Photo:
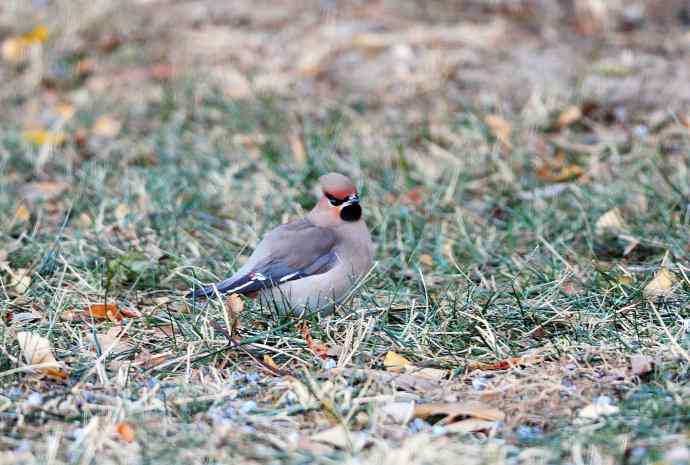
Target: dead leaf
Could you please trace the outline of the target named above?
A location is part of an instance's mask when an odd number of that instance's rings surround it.
[[[25,184],[20,190],[20,196],[30,203],[40,200],[52,200],[58,197],[69,188],[69,184],[59,181],[38,181]]]
[[[294,160],[298,165],[303,166],[307,160],[307,156],[305,148],[303,143],[302,138],[299,134],[293,134],[290,134],[288,139],[293,155]]]
[[[114,322],[122,321],[125,318],[136,318],[141,317],[141,314],[137,311],[125,308],[120,309],[116,303],[109,303],[105,304],[101,303],[95,303],[93,304],[89,304],[85,310],[86,314],[96,319],[107,319]]]
[[[404,372],[406,367],[412,366],[412,363],[404,357],[392,351],[388,351],[384,359],[384,366],[386,370],[395,373],[400,373]]]
[[[648,373],[652,371],[654,362],[652,358],[648,356],[641,354],[636,354],[632,356],[630,361],[631,365],[631,371],[634,376],[641,376]]]
[[[474,418],[468,418],[445,426],[446,431],[456,433],[465,434],[489,431],[497,425],[496,421],[478,419]]]
[[[390,385],[405,391],[414,391],[427,393],[439,387],[440,383],[436,380],[405,373],[398,374],[380,370],[368,369],[334,368],[327,372],[334,375],[341,375],[345,377],[353,377],[357,378],[364,377],[369,377],[380,383]]]
[[[384,366],[386,370],[395,373],[406,373],[423,378],[434,380],[444,379],[448,374],[447,370],[432,368],[420,367],[413,364],[404,357],[392,351],[389,351],[384,358]]]
[[[47,41],[49,33],[47,27],[43,25],[38,25],[37,27],[21,36],[24,40],[30,43],[43,43]]]
[[[25,222],[29,221],[30,217],[30,212],[26,206],[22,203],[21,202],[15,211],[15,218],[20,222]]]
[[[147,350],[143,349],[134,360],[133,365],[141,367],[145,369],[150,369],[162,364],[166,362],[170,358],[171,352],[165,352],[157,354],[152,354]]]
[[[568,164],[564,166],[558,167],[548,164],[543,164],[537,171],[537,176],[540,180],[548,182],[564,182],[571,181],[580,177],[584,174],[584,169],[578,165],[572,164]]]
[[[516,367],[540,364],[543,360],[543,356],[539,354],[542,350],[536,349],[532,353],[521,356],[512,357],[492,363],[478,362],[470,362],[468,365],[468,369],[473,370],[473,369],[486,370],[504,370]]]
[[[263,361],[264,365],[272,371],[279,373],[282,371],[280,368],[270,355],[264,353],[263,357]]]
[[[618,407],[613,405],[602,403],[593,403],[584,407],[578,412],[578,416],[583,419],[587,419],[591,420],[599,418],[601,416],[605,416],[617,413],[620,409]]]
[[[106,115],[98,118],[94,123],[92,129],[93,134],[101,137],[108,138],[112,138],[118,135],[121,129],[122,125],[119,121],[111,117]]]
[[[487,115],[485,118],[485,122],[496,139],[508,148],[512,148],[511,140],[512,126],[506,119],[498,115]]]
[[[381,407],[381,411],[395,422],[403,425],[407,423],[412,419],[414,414],[415,402],[411,401],[409,402],[393,402],[386,404]]]
[[[443,415],[445,418],[438,423],[442,424],[450,424],[468,417],[483,420],[494,421],[501,421],[505,420],[505,415],[502,411],[485,404],[478,402],[469,401],[467,402],[433,403],[416,405],[414,411],[414,416],[424,420],[430,417]]]
[[[50,343],[47,339],[39,335],[29,332],[18,332],[16,338],[20,346],[24,358],[29,365],[45,365],[37,369],[42,373],[50,377],[62,379],[66,379],[67,375],[53,355]]]
[[[324,360],[328,358],[328,354],[329,350],[328,346],[320,341],[313,340],[310,332],[308,323],[305,322],[302,327],[302,334],[304,338],[307,343],[307,348],[322,359]]]
[[[366,441],[364,435],[360,432],[350,432],[343,425],[338,425],[315,434],[311,436],[311,440],[329,444],[342,449],[347,449],[360,450],[365,445]]]
[[[26,130],[22,133],[22,137],[28,142],[38,145],[43,145],[47,144],[56,146],[65,142],[66,138],[65,133],[57,131],[52,131],[40,129],[35,129],[33,130]]]
[[[102,354],[103,353],[107,352],[115,354],[128,351],[134,347],[131,343],[127,342],[126,334],[123,333],[123,328],[119,326],[114,326],[105,333],[95,335]],[[94,350],[95,348],[95,340],[94,342]]]
[[[230,335],[235,334],[240,324],[240,316],[244,308],[244,302],[241,297],[237,294],[233,293],[228,296],[226,300],[226,304],[225,308],[227,312],[227,321],[230,326]]]
[[[662,298],[667,298],[673,295],[673,289],[677,280],[675,275],[666,267],[662,267],[655,275],[653,279],[645,286],[643,293],[648,299],[652,300]]]
[[[128,422],[121,422],[116,425],[116,431],[120,439],[127,443],[131,443],[135,441],[135,432],[134,428],[132,424]]]
[[[556,129],[561,129],[571,125],[581,119],[583,115],[582,110],[580,106],[572,106],[560,113],[558,117],[555,125]]]
[[[627,226],[622,216],[620,208],[616,207],[611,209],[602,215],[595,223],[595,231],[597,235],[601,235],[612,234],[617,235],[627,230]]]

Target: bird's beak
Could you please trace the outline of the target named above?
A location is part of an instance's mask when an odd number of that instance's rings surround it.
[[[360,203],[359,195],[355,194],[351,194],[346,201],[342,203],[340,208],[342,209],[350,205],[356,205]]]

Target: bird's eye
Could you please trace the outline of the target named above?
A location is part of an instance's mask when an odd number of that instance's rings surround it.
[[[333,206],[339,206],[344,203],[345,200],[339,199],[329,194],[325,194],[328,199],[329,203]]]

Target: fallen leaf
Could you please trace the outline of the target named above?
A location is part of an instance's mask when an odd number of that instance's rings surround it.
[[[270,355],[264,353],[263,357],[263,361],[264,365],[272,371],[279,373],[282,371],[280,368]]]
[[[240,316],[244,308],[244,302],[238,294],[234,293],[228,296],[226,300],[226,304],[225,308],[227,312],[227,321],[230,326],[230,335],[235,334],[239,327],[240,321]]]
[[[485,431],[489,431],[497,425],[496,421],[478,419],[474,418],[468,418],[445,426],[446,431],[456,433],[464,434],[481,432]]]
[[[380,409],[383,413],[389,417],[395,422],[403,425],[407,423],[412,419],[414,414],[415,402],[411,401],[407,402],[393,402],[383,405]]]
[[[101,303],[88,304],[85,311],[87,315],[97,319],[107,319],[114,322],[118,322],[126,318],[136,318],[141,317],[141,314],[137,311],[125,308],[120,309],[116,303],[109,303],[105,304]]]
[[[580,177],[584,174],[584,168],[574,164],[569,164],[559,167],[547,164],[543,164],[537,171],[537,176],[540,180],[548,182],[562,182],[571,181]]]
[[[384,366],[386,370],[395,373],[400,373],[404,372],[406,367],[412,366],[412,363],[404,357],[392,351],[388,351],[384,359]]]
[[[112,138],[116,136],[120,132],[122,125],[120,122],[109,116],[101,116],[93,123],[92,131],[95,135],[106,138]]]
[[[153,354],[148,351],[144,349],[137,355],[132,365],[141,367],[145,369],[153,368],[164,363],[170,358],[171,352],[166,352],[157,354]]]
[[[42,43],[48,40],[49,33],[47,27],[43,25],[39,25],[32,30],[22,35],[22,39],[30,43]]]
[[[364,435],[360,432],[349,432],[343,425],[338,425],[315,434],[311,436],[311,440],[329,444],[342,449],[347,449],[360,450],[365,445],[366,441]]]
[[[440,386],[438,380],[431,379],[411,374],[403,373],[398,374],[380,370],[368,369],[334,368],[326,372],[335,375],[339,375],[350,378],[371,378],[380,383],[388,385],[406,391],[414,391],[427,393],[434,390]]]
[[[424,420],[430,417],[443,415],[445,418],[438,423],[442,424],[449,424],[469,417],[482,420],[495,421],[501,421],[505,420],[505,414],[500,410],[479,402],[466,402],[434,403],[416,405],[414,411],[414,417],[419,418]]]
[[[617,413],[620,409],[618,407],[613,405],[601,403],[593,403],[584,407],[578,412],[578,416],[583,419],[595,419],[601,416],[605,416]]]
[[[22,133],[22,137],[28,142],[38,145],[43,145],[47,144],[52,145],[59,145],[66,141],[66,137],[63,132],[38,129],[34,130],[27,130]]]
[[[38,181],[25,184],[20,190],[21,197],[31,203],[40,200],[52,200],[58,197],[69,188],[69,184],[59,181]]]
[[[62,379],[66,379],[67,375],[61,367],[53,355],[50,343],[47,339],[39,335],[29,332],[18,332],[16,338],[20,346],[24,358],[29,365],[44,365],[37,370],[50,377]]]
[[[503,370],[515,367],[533,365],[541,363],[544,357],[540,354],[541,350],[536,349],[532,353],[521,356],[513,357],[490,363],[480,362],[470,362],[467,368],[471,370],[475,369],[484,370]]]
[[[572,106],[560,113],[557,119],[555,127],[558,129],[561,129],[571,125],[581,119],[583,115],[582,110],[580,106]]]
[[[670,271],[666,267],[662,267],[655,275],[653,279],[644,287],[643,294],[649,299],[667,298],[672,296],[674,287],[676,282],[676,276]]]
[[[506,119],[498,115],[487,115],[484,120],[487,125],[496,139],[510,149],[512,146],[511,142],[512,126]]]
[[[413,364],[404,357],[392,351],[389,351],[384,358],[384,366],[387,371],[394,373],[407,373],[422,378],[434,380],[439,380],[445,378],[448,374],[446,370],[434,368],[419,367]]]
[[[134,347],[131,343],[127,342],[126,334],[123,333],[123,328],[119,326],[114,326],[105,333],[101,334],[96,334],[95,337],[102,353],[108,352],[115,354],[128,351]],[[95,340],[93,343],[95,349]]]
[[[315,354],[324,360],[328,358],[328,354],[329,350],[328,346],[320,341],[316,341],[312,339],[310,332],[308,323],[305,322],[302,327],[302,334],[304,338],[307,343],[307,348]]]
[[[288,139],[293,155],[294,160],[298,165],[303,166],[307,160],[307,156],[306,151],[304,145],[302,141],[302,137],[298,134],[290,134]]]
[[[653,360],[651,357],[641,354],[636,354],[631,357],[630,361],[631,365],[631,371],[634,376],[641,376],[650,372],[653,370]]]
[[[15,211],[15,217],[18,221],[22,222],[26,222],[29,221],[30,217],[30,213],[27,207],[22,203],[23,204],[19,204],[19,205]]]
[[[626,230],[627,226],[622,216],[620,208],[616,207],[611,209],[602,215],[595,223],[595,231],[597,235],[601,235],[612,234],[617,235]]]
[[[433,259],[431,255],[427,254],[421,254],[419,257],[419,262],[429,267],[433,266]]]
[[[121,422],[116,425],[116,431],[120,439],[127,443],[131,443],[135,441],[135,432],[134,428],[132,424],[128,422]]]
[[[32,281],[29,270],[25,269],[19,269],[11,273],[10,278],[10,285],[13,289],[14,293],[22,295],[30,288]]]

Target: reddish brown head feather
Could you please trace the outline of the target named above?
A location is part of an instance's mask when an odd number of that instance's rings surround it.
[[[320,177],[319,181],[323,192],[340,199],[344,199],[357,192],[355,186],[349,178],[338,173],[329,173]]]

